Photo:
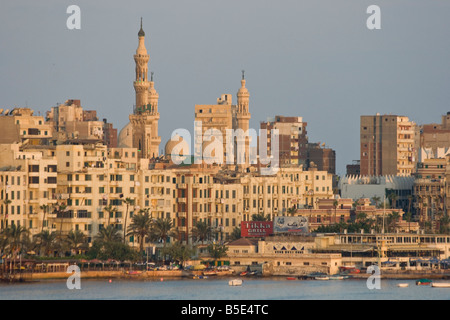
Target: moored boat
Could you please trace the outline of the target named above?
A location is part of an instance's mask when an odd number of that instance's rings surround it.
[[[317,276],[313,279],[318,280],[330,280],[329,276],[321,275],[322,276]]]
[[[298,278],[294,277],[288,277],[285,279],[290,280],[295,280]]]
[[[232,286],[241,286],[243,281],[240,279],[231,279],[233,280],[229,280],[229,285]]]
[[[329,275],[329,280],[343,280],[344,278],[344,276],[340,275],[331,275],[330,277]]]
[[[416,281],[416,285],[429,285],[433,282],[431,280],[427,279],[420,279]]]
[[[439,288],[450,288],[450,283],[448,282],[433,282],[432,285],[432,287]]]
[[[410,285],[407,283],[400,283],[396,285],[399,287],[403,287],[401,288],[406,287],[407,287]]]

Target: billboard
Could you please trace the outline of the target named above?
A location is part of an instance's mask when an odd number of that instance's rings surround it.
[[[264,237],[269,235],[273,233],[273,222],[271,221],[242,221],[241,224],[241,237]]]
[[[308,233],[308,221],[306,217],[296,216],[298,217],[278,216],[274,216],[274,225],[273,229],[274,233]]]

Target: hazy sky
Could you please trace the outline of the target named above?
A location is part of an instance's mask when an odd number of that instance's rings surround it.
[[[120,130],[128,121],[135,99],[133,83],[135,75],[133,55],[137,47],[140,17],[143,17],[147,49],[150,55],[149,71],[154,71],[155,87],[159,94],[161,150],[175,128],[193,129],[194,104],[214,104],[221,93],[231,93],[235,102],[243,68],[246,72],[247,87],[250,93],[251,128],[258,129],[260,122],[276,115],[301,116],[308,124],[307,129],[310,142],[324,142],[337,152],[337,174],[345,175],[345,165],[359,158],[359,116],[388,113],[406,115],[419,124],[441,122],[441,116],[450,110],[450,1],[426,0],[319,0],[284,0],[274,1],[256,0],[66,1],[5,0],[0,2],[0,108],[29,107],[42,114],[53,106],[68,99],[80,99],[84,110],[96,110],[100,119],[106,118]],[[381,30],[370,30],[366,27],[367,9],[371,4],[381,7]],[[81,30],[69,30],[66,25],[68,5],[77,4],[81,10]]]

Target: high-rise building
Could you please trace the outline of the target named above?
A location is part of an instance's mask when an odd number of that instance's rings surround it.
[[[279,161],[280,165],[303,165],[306,169],[308,166],[308,154],[307,150],[308,146],[308,139],[306,135],[306,129],[307,123],[303,121],[303,117],[287,117],[278,115],[273,118],[269,118],[266,122],[261,122],[260,128],[267,130],[267,146],[270,150],[272,146],[270,139],[271,135],[271,131],[275,129],[278,130],[279,140]]]
[[[377,115],[373,116],[361,116],[360,129],[360,155],[361,175],[377,176],[392,175],[409,175],[414,172],[415,156],[415,123],[409,120],[407,116],[389,115]]]

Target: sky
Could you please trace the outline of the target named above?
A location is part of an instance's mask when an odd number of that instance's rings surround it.
[[[214,104],[222,93],[231,93],[236,103],[236,94],[240,86],[241,70],[245,70],[246,85],[250,94],[251,128],[258,130],[260,122],[277,115],[302,117],[306,121],[309,141],[323,143],[336,151],[337,174],[345,175],[346,165],[359,158],[359,124],[361,115],[390,114],[405,115],[418,124],[440,123],[442,115],[450,111],[450,1],[426,0],[278,0],[204,0],[126,1],[7,0],[0,2],[0,108],[28,107],[43,115],[52,107],[69,99],[80,99],[84,110],[96,110],[100,119],[106,118],[120,131],[127,123],[135,101],[133,82],[135,75],[134,55],[138,42],[137,34],[142,16],[147,50],[150,56],[149,70],[154,72],[155,88],[159,94],[161,150],[173,131],[178,128],[193,129],[195,104]],[[366,9],[371,5],[379,5],[381,29],[370,30],[365,23],[371,15]],[[71,14],[66,12],[70,5],[80,6],[80,29],[68,29],[66,23]]]

